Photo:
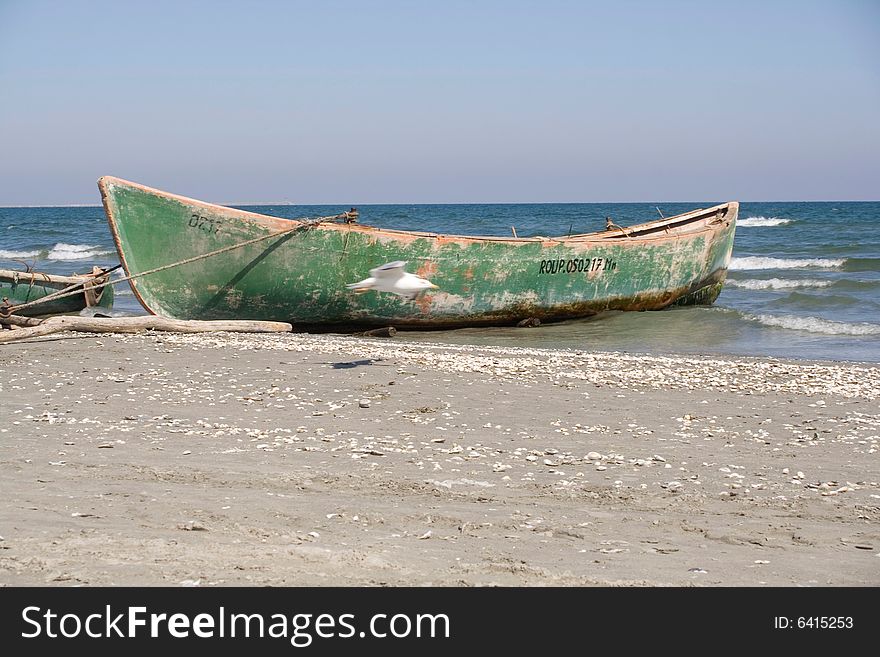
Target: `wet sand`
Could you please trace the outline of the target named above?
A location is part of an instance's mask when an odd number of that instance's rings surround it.
[[[422,344],[305,334],[92,336],[79,334],[0,346],[0,585],[541,585],[880,586],[880,367],[866,365],[737,358],[659,356]]]

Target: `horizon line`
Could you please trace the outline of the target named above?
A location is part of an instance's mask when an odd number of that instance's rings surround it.
[[[405,201],[358,203],[345,202],[327,203],[296,203],[287,201],[233,202],[224,202],[202,201],[226,207],[307,206],[342,206],[346,205],[358,207],[389,205],[551,205],[597,205],[620,204],[639,204],[644,205],[697,203],[714,201],[704,199],[700,201],[689,200],[665,201],[498,201],[467,201],[445,202],[428,201],[410,202]],[[735,201],[741,204],[748,203],[880,203],[879,199],[829,199],[807,200],[800,199],[768,200],[764,199],[756,200]],[[54,203],[25,205],[13,204],[0,204],[0,209],[78,208],[102,208],[103,204],[81,203],[62,204]]]

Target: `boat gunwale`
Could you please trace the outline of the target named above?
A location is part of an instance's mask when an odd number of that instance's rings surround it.
[[[703,232],[714,232],[718,227],[709,222],[698,224],[723,210],[725,218],[732,207],[738,209],[739,202],[731,201],[706,208],[700,208],[666,218],[620,228],[566,236],[545,236],[517,237],[451,234],[383,228],[365,224],[351,224],[323,223],[316,225],[316,229],[354,231],[388,236],[394,238],[400,236],[436,239],[452,242],[506,242],[512,245],[540,243],[552,243],[556,244],[616,241],[626,242],[655,240],[669,238],[674,239]],[[306,219],[291,219],[253,212],[175,194],[113,176],[102,176],[98,181],[107,216],[114,225],[117,219],[112,216],[108,204],[107,183],[114,183],[138,189],[146,193],[175,200],[184,204],[210,208],[217,212],[231,214],[242,220],[250,221],[265,229],[267,221],[306,225]],[[663,231],[664,227],[689,222],[696,224],[692,228],[671,234]],[[633,235],[627,234],[646,231],[652,231],[647,235]],[[115,230],[114,239],[117,243],[117,250],[122,254]]]

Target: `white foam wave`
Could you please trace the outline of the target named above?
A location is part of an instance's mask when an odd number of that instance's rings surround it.
[[[737,226],[748,227],[769,227],[790,224],[793,220],[784,218],[774,217],[754,216],[756,217],[749,217],[737,221]]]
[[[764,314],[760,315],[747,315],[746,318],[770,326],[829,335],[880,335],[880,325],[869,323],[850,323],[834,321],[816,317],[780,316]]]
[[[65,261],[72,260],[92,259],[100,255],[106,254],[109,252],[96,245],[82,245],[74,244],[58,243],[48,252],[47,259],[52,260],[61,260]]]
[[[38,256],[40,252],[38,251],[20,251],[4,250],[0,250],[0,258],[30,258]]]
[[[790,279],[772,278],[770,279],[749,279],[745,280],[727,279],[726,284],[733,287],[737,287],[752,290],[763,290],[803,288],[822,288],[831,286],[833,282],[814,279]]]
[[[846,259],[813,258],[811,259],[788,259],[767,257],[749,256],[748,257],[732,258],[729,267],[730,270],[782,269],[821,268],[827,269],[841,267]]]

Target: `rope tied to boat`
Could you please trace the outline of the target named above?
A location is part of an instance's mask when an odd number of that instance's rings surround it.
[[[610,216],[605,218],[606,223],[605,228],[606,231],[617,230],[621,231],[622,234],[629,239],[631,239],[631,237],[624,228],[613,222]]]
[[[203,254],[127,276],[114,280],[108,280],[102,283],[91,286],[92,290],[96,291],[108,285],[113,285],[128,281],[161,271],[188,264],[266,240],[301,230],[310,230],[325,222],[340,220],[350,223],[357,220],[358,212],[354,209],[336,215],[298,220],[294,226]],[[3,304],[0,308],[0,316],[8,316],[24,309],[50,301],[84,293],[82,289],[90,279],[86,279],[56,292],[23,304],[13,305]],[[101,277],[123,266],[119,264],[110,269],[103,271]]]

